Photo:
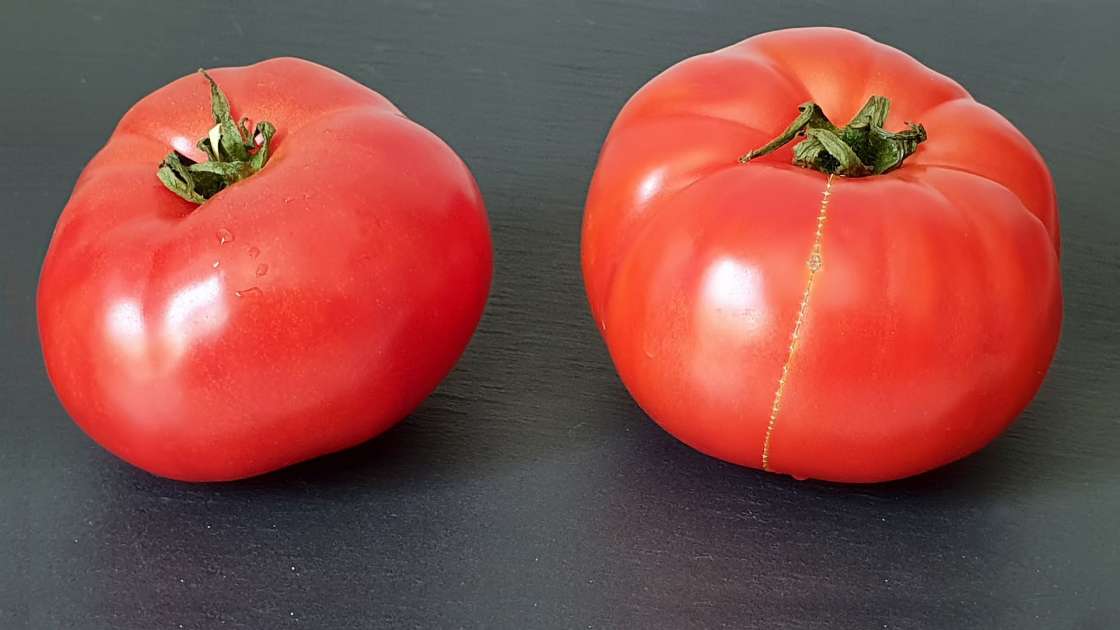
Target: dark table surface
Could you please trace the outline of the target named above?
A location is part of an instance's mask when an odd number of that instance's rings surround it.
[[[493,627],[1120,628],[1120,338],[1117,327],[1120,219],[1116,198],[1120,108],[1116,3],[956,3],[782,2],[756,6],[733,0],[351,2],[333,6],[205,1],[186,3],[35,3],[6,1],[0,9],[0,265],[2,301],[0,372],[0,628],[232,628]],[[917,478],[868,488],[805,483],[721,463],[692,451],[658,429],[632,402],[616,376],[586,308],[577,258],[582,204],[601,140],[625,99],[654,74],[678,60],[772,28],[809,24],[847,25],[904,49],[967,86],[977,98],[1001,111],[1033,140],[1052,167],[1062,205],[1066,314],[1060,350],[1038,398],[1003,437],[971,459]],[[495,281],[486,315],[467,353],[439,390],[400,426],[364,446],[257,479],[222,485],[186,485],[152,477],[105,454],[68,420],[45,377],[37,341],[33,299],[39,264],[75,178],[128,106],[147,92],[198,67],[243,64],[276,55],[299,55],[331,66],[382,92],[453,146],[472,167],[488,203],[496,252]]]

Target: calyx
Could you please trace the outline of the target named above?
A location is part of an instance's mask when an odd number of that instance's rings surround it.
[[[211,108],[215,124],[196,146],[209,157],[206,162],[197,162],[173,149],[159,165],[157,176],[166,187],[177,195],[196,204],[200,204],[235,182],[248,178],[262,169],[269,159],[269,144],[276,132],[275,126],[267,121],[258,122],[250,133],[247,117],[236,122],[232,119],[229,102],[223,92],[204,69],[198,70],[209,82],[211,90]]]
[[[883,129],[890,107],[890,100],[882,96],[872,96],[845,127],[836,127],[815,102],[807,102],[799,107],[800,113],[784,132],[767,144],[740,157],[739,162],[745,163],[779,149],[796,138],[804,138],[793,147],[795,165],[820,171],[824,173],[850,177],[861,177],[886,173],[901,166],[903,162],[927,137],[924,127],[917,123],[907,123],[907,129],[899,132],[890,132]]]

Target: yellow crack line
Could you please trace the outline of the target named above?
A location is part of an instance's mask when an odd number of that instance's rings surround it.
[[[815,276],[824,263],[821,252],[824,226],[826,220],[834,175],[830,174],[828,178],[819,208],[813,245],[806,263],[809,273],[800,302],[794,326],[790,338],[788,353],[773,397],[769,419],[762,450],[762,470],[770,471],[769,461],[774,429],[780,412],[785,388],[793,360],[797,349],[800,333],[807,311]]]

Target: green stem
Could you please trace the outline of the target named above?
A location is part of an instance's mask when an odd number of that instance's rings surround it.
[[[816,103],[808,102],[800,106],[800,114],[780,135],[767,144],[740,157],[739,162],[745,163],[779,149],[798,137],[805,138],[793,147],[794,164],[826,173],[850,177],[859,177],[882,174],[897,168],[914,152],[919,144],[928,138],[922,124],[907,123],[907,129],[899,132],[888,132],[883,127],[890,109],[890,101],[885,97],[873,95],[844,128],[838,128],[831,122]]]
[[[199,205],[225,188],[260,171],[265,165],[270,155],[270,143],[277,130],[270,122],[260,121],[250,133],[247,125],[248,119],[244,117],[239,123],[233,120],[228,99],[205,70],[199,69],[200,73],[210,82],[211,110],[215,125],[196,145],[209,157],[207,162],[197,163],[177,151],[170,152],[159,165],[157,176],[166,187],[180,197]]]

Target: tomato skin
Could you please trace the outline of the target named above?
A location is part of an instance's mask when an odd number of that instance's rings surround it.
[[[208,82],[199,74],[182,78],[143,98],[125,115],[108,142],[84,170],[58,222],[41,273],[38,295],[39,331],[48,374],[66,410],[95,441],[127,461],[157,475],[188,481],[228,480],[252,476],[357,444],[383,432],[416,407],[454,366],[480,319],[491,280],[491,244],[483,200],[470,171],[444,142],[404,116],[384,97],[329,69],[300,59],[280,58],[245,67],[209,71],[231,100],[234,116],[271,121],[278,129],[266,168],[196,206],[167,191],[155,175],[156,166],[172,147],[200,162],[205,158],[194,144],[211,126]]]
[[[622,380],[640,406],[664,429],[700,451],[731,462],[795,476],[843,482],[877,482],[914,475],[966,456],[984,446],[1007,427],[1035,395],[1054,353],[1061,323],[1058,214],[1050,173],[1034,147],[1001,116],[971,99],[961,86],[894,49],[842,29],[812,28],[772,32],[677,64],[640,89],[621,111],[604,144],[589,193],[583,225],[582,264],[590,307]],[[737,157],[779,135],[805,101],[814,100],[837,124],[844,124],[872,94],[893,100],[887,129],[900,129],[906,120],[924,123],[930,138],[896,171],[855,180],[792,166],[790,147],[744,165]],[[807,264],[819,225],[822,266],[813,274]],[[792,351],[792,331],[803,307],[803,319]],[[819,221],[826,187],[830,201]]]

